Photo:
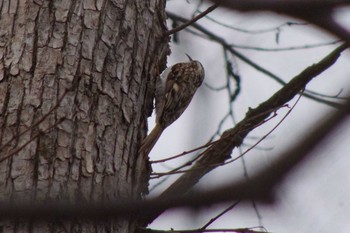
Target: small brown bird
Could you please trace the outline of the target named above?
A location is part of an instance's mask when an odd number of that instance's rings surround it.
[[[166,127],[167,127],[180,117],[191,101],[196,91],[203,81],[205,73],[202,64],[198,61],[192,60],[191,57],[186,54],[190,61],[183,63],[178,63],[164,70],[160,77],[157,81],[155,101],[156,109],[156,125],[149,135],[143,140],[140,151],[144,156],[148,155]]]

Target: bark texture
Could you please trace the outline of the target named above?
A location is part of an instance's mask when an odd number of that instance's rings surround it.
[[[138,198],[147,184],[140,178],[145,176],[147,160],[137,155],[140,142],[145,133],[146,110],[150,111],[153,83],[152,70],[163,67],[158,61],[163,61],[168,50],[167,43],[162,36],[165,30],[165,1],[161,0],[46,0],[2,0],[0,4],[0,165],[0,201],[27,201],[64,200],[84,202],[130,198]],[[116,221],[109,220],[104,223],[85,222],[78,220],[62,222],[42,223],[23,221],[9,221],[1,223],[2,232],[131,232],[138,224],[129,219]]]

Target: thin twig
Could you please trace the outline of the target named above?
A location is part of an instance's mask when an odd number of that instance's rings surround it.
[[[222,136],[220,139],[213,141],[210,140],[209,142],[201,146],[195,148],[188,151],[185,151],[179,154],[163,159],[150,161],[152,163],[159,163],[168,161],[185,155],[196,151],[202,149],[206,148],[220,142],[221,140],[225,140],[228,136]],[[267,110],[265,111],[260,113],[255,116],[252,116],[251,120],[253,120],[262,116],[269,113],[272,110]],[[265,121],[260,123],[260,124],[254,126],[254,128],[255,128],[266,122],[270,120],[271,119],[266,119]],[[187,166],[192,163],[195,159],[191,162],[186,162],[186,166]],[[285,106],[281,106],[281,107],[275,109],[274,111],[276,111],[280,108]],[[202,153],[203,155],[203,152],[199,154],[199,158]],[[248,129],[251,130],[253,130],[253,128]],[[175,169],[173,170],[179,170],[177,169],[179,168]]]
[[[192,24],[205,16],[217,8],[219,5],[220,4],[216,3],[215,4],[211,6],[206,10],[199,14],[195,17],[179,26],[171,30],[167,31],[164,35],[165,37],[168,36],[169,36],[177,32],[182,30]]]
[[[179,170],[181,169],[188,166],[192,165],[197,159],[204,155],[206,151],[202,151],[204,152],[199,153],[196,157],[182,165],[170,171],[166,172],[153,172],[151,176],[151,179],[159,178],[159,177],[172,175],[186,173],[191,172],[195,172],[196,170],[200,170],[208,167],[208,165],[201,167],[192,168],[185,170]],[[211,164],[210,167],[216,167],[220,166],[225,165],[234,161],[235,161],[243,156],[256,146],[256,145],[262,141],[263,140],[259,140],[258,143],[254,144],[254,145],[239,156],[234,159],[224,163]],[[217,140],[212,142],[210,145],[215,145],[215,143],[219,143],[223,140],[229,139],[229,135],[226,135]],[[276,116],[276,114],[254,126],[254,128],[256,128],[267,122]],[[252,118],[258,117],[262,114],[257,115]],[[163,162],[169,160],[165,158]],[[172,158],[176,157],[174,156],[175,157],[170,157]],[[266,114],[266,113],[267,112],[263,113]],[[267,134],[266,137],[268,136]],[[207,143],[206,146],[208,145]]]
[[[233,209],[235,207],[240,203],[240,200],[237,201],[228,207],[213,218],[209,221],[200,229],[201,231],[204,230],[210,225],[218,219],[229,211]]]
[[[211,0],[211,2],[217,3],[224,7],[245,12],[252,11],[271,11],[275,13],[283,14],[301,19],[311,23],[319,27],[324,29],[329,32],[346,42],[350,42],[350,34],[348,30],[344,27],[336,22],[333,16],[333,10],[337,7],[345,6],[350,4],[349,1],[343,0],[322,0],[324,1],[316,0],[310,0],[306,1],[300,0],[287,0],[283,1],[275,0],[247,0],[243,1],[237,0]]]
[[[301,96],[300,94],[297,100],[294,104],[289,110],[277,124],[267,133],[262,137],[255,143],[250,147],[238,156],[233,159],[228,161],[222,164],[228,164],[233,162],[241,158],[246,154],[253,149],[259,144],[263,141],[273,132],[278,128],[287,117],[292,111],[301,98]]]
[[[259,65],[241,53],[236,50],[222,38],[211,32],[207,29],[202,26],[195,23],[194,22],[191,26],[204,34],[208,37],[207,39],[215,41],[220,44],[226,49],[233,55],[238,58],[245,63],[249,65],[258,71],[262,73],[276,81],[278,83],[282,85],[286,85],[286,82],[282,79],[268,70]],[[341,108],[343,104],[341,104],[323,99],[317,97],[306,93],[302,94],[308,98],[317,102],[319,102],[335,108]],[[167,15],[175,20],[186,22],[188,20],[186,19],[174,14],[168,13],[169,14]]]
[[[343,123],[349,114],[350,105],[350,101],[347,102],[340,111],[336,111],[324,121],[312,130],[291,149],[280,155],[277,160],[273,161],[266,167],[255,173],[249,181],[239,181],[221,188],[205,191],[194,191],[190,194],[186,195],[181,195],[160,197],[146,200],[124,200],[93,203],[79,205],[65,202],[52,202],[48,201],[40,203],[31,201],[26,203],[0,203],[0,220],[6,219],[21,218],[41,220],[48,219],[62,219],[85,218],[96,220],[100,219],[105,220],[112,217],[117,218],[124,218],[138,214],[148,220],[155,219],[151,215],[173,207],[192,207],[207,206],[216,203],[220,203],[239,199],[246,200],[253,198],[260,201],[272,201],[271,196],[275,186],[281,183],[290,171],[311,155],[316,146],[332,132]]]
[[[233,229],[228,228],[224,228],[206,229],[197,229],[181,230],[177,230],[173,229],[169,230],[162,230],[150,229],[148,228],[143,230],[144,233],[197,233],[208,232],[212,233],[219,232],[223,232],[242,233],[268,233],[265,229],[265,228],[261,226],[256,226],[258,227],[239,228],[231,228]],[[263,229],[263,231],[258,230],[260,231],[252,230],[256,228],[259,229]]]
[[[58,108],[63,99],[66,95],[68,93],[69,89],[66,89],[64,93],[62,95],[58,100],[56,104],[44,115],[35,123],[33,124],[28,128],[22,132],[13,136],[12,138],[3,145],[0,147],[0,151],[1,151],[13,141],[14,139],[19,138],[26,133],[32,129],[36,127],[44,121],[54,110]]]
[[[231,25],[226,24],[215,19],[211,17],[207,16],[205,16],[205,18],[223,27],[228,28],[234,30],[238,32],[254,35],[258,35],[266,33],[276,32],[281,31],[283,27],[289,26],[290,27],[295,25],[298,26],[304,26],[308,25],[308,23],[302,22],[293,22],[289,21],[279,25],[271,28],[260,29],[252,30],[254,29],[248,30],[243,28],[239,28]]]
[[[54,124],[47,129],[42,132],[40,132],[33,136],[22,145],[19,147],[10,151],[10,152],[3,157],[0,158],[0,163],[12,156],[16,154],[24,148],[30,143],[35,140],[39,136],[49,132],[50,131],[63,121],[66,118],[62,118],[59,120]]]
[[[249,110],[246,114],[244,119],[235,125],[235,127],[229,129],[224,132],[221,137],[230,137],[214,144],[204,151],[203,155],[194,165],[191,172],[185,173],[181,176],[167,189],[160,195],[160,199],[163,198],[167,199],[173,196],[178,197],[180,192],[184,194],[188,192],[202,177],[214,169],[216,164],[220,164],[229,159],[233,149],[241,145],[246,136],[258,125],[265,120],[277,109],[284,105],[305,89],[305,86],[313,79],[332,66],[340,56],[343,51],[350,46],[347,44],[343,44],[334,50],[320,61],[308,67],[301,72],[267,100],[263,102],[257,107]],[[268,198],[269,193],[275,182],[280,181],[282,174],[284,175],[288,173],[282,169],[291,170],[300,160],[306,156],[305,154],[298,154],[293,156],[295,163],[291,163],[289,158],[285,161],[280,162],[281,168],[271,167],[266,172],[263,177],[256,177],[256,184],[261,190],[261,194],[256,191],[256,187],[250,187],[255,193],[249,198]],[[309,139],[308,143],[316,145],[318,141],[321,137],[325,137],[324,129],[320,129],[314,137]],[[146,222],[150,223],[165,210],[157,211],[144,217]],[[344,115],[336,115],[337,119],[344,119]],[[309,148],[304,148],[307,154],[313,147]],[[343,106],[342,109],[348,114],[349,110]],[[339,109],[337,112],[343,113]],[[277,171],[281,174],[276,175]],[[268,179],[263,181],[259,179]],[[245,186],[246,182],[241,184]],[[334,123],[334,118],[331,122]],[[261,114],[267,111],[265,114]],[[276,167],[278,164],[274,164]],[[199,167],[202,169],[197,169]]]
[[[335,41],[324,43],[312,44],[299,46],[295,46],[278,48],[267,48],[261,47],[247,46],[243,45],[231,44],[232,47],[239,49],[252,50],[264,52],[277,52],[299,50],[312,49],[327,46],[337,44],[338,44],[342,41],[337,40]]]

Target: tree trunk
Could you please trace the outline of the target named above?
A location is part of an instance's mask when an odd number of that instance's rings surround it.
[[[151,112],[155,70],[163,67],[168,47],[167,42],[162,36],[165,30],[165,0],[113,0],[107,1],[95,0],[5,0],[1,3],[0,35],[0,200],[5,202],[61,200],[85,202],[111,200],[125,198],[141,198],[141,192],[147,188],[147,179],[141,180],[147,170],[147,159],[138,156],[138,150],[141,140],[145,136],[146,114]],[[46,222],[10,220],[1,223],[3,232],[133,232],[138,226],[138,222],[131,219],[98,222],[78,220]]]

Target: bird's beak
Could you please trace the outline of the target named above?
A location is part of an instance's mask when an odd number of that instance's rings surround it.
[[[187,53],[186,55],[189,59],[190,61],[194,61],[193,60]]]

